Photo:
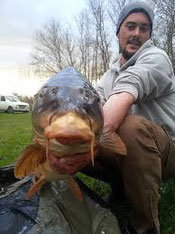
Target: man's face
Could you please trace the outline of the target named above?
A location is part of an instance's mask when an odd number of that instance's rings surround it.
[[[150,27],[150,23],[147,17],[144,13],[138,12],[136,13],[132,13],[125,19],[120,28],[119,35],[118,33],[119,43],[120,48],[123,58],[126,60],[130,59],[137,51],[150,37],[150,32],[151,28]]]

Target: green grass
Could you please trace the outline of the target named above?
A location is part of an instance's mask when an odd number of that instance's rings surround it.
[[[160,191],[161,197],[159,204],[159,210],[160,222],[161,226],[162,234],[175,234],[175,179],[172,179],[165,183],[162,183]]]
[[[21,151],[30,143],[32,139],[32,134],[31,113],[24,113],[26,114],[18,113],[12,114],[0,113],[0,167],[10,164],[14,163],[16,158],[19,156]],[[159,211],[161,227],[161,234],[175,234],[175,179],[166,183],[162,183],[160,191],[161,197],[159,205]],[[91,189],[97,192],[99,196],[103,197],[111,191],[109,186],[94,179],[86,176],[81,173],[77,176]]]
[[[19,156],[20,152],[24,149],[26,145],[30,143],[32,138],[32,133],[31,114],[29,113],[24,113],[26,114],[20,113],[10,114],[4,113],[0,113],[0,166],[3,166],[14,163],[15,159]]]

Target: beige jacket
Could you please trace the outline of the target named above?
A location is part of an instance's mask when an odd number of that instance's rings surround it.
[[[135,103],[132,107],[132,113],[143,116],[149,120],[160,125],[164,126],[172,136],[175,142],[175,78],[171,62],[167,54],[162,50],[154,46],[151,40],[147,40],[142,46],[123,66],[120,66],[120,55],[117,60],[104,75],[98,83],[96,88],[101,97],[101,99],[105,102],[111,95],[123,92],[127,92],[133,95],[135,99]]]

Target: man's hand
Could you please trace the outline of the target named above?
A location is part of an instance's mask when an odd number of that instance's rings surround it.
[[[51,153],[50,158],[50,164],[53,169],[59,173],[64,173],[73,174],[80,170],[86,166],[91,162],[91,159],[90,152],[86,153],[84,153],[72,155],[61,158],[57,157],[55,154]],[[96,148],[94,151],[94,155],[96,155],[98,151]]]

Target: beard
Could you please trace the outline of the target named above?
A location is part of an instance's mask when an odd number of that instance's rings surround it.
[[[138,51],[132,52],[127,51],[127,50],[126,48],[122,48],[120,44],[119,45],[119,52],[122,53],[123,58],[127,60],[128,60]],[[138,50],[142,45],[141,41],[137,38],[133,37],[130,38],[128,38],[126,45],[129,44],[131,44],[139,46]]]
[[[124,59],[128,60],[136,53],[129,53],[126,49],[122,49],[124,50],[121,50],[122,55]]]

